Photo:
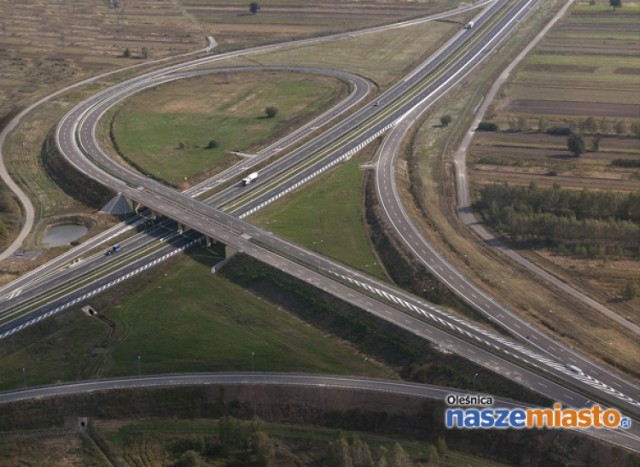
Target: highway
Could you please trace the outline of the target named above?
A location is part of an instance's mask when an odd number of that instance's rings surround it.
[[[176,192],[154,181],[127,171],[110,160],[97,145],[95,139],[95,127],[100,117],[112,103],[128,95],[135,83],[128,82],[104,92],[78,106],[61,121],[56,133],[60,149],[67,159],[79,169],[99,181],[164,215],[191,227],[201,233],[218,239],[254,257],[426,338],[444,345],[455,352],[531,386],[540,392],[569,405],[587,404],[587,399],[574,391],[563,387],[521,366],[541,371],[588,393],[599,392],[605,400],[612,400],[634,414],[637,410],[636,392],[631,387],[631,397],[606,385],[590,376],[580,377],[569,372],[562,363],[528,350],[521,345],[455,317],[442,315],[442,311],[386,284],[376,281],[350,269],[283,241],[249,224]],[[400,118],[426,98],[428,92],[417,99],[405,101],[404,109],[386,113],[377,125],[364,129],[360,140],[353,140],[319,163],[323,165],[310,168],[311,172],[297,181],[298,174],[286,181],[277,194],[267,192],[266,200],[285,192],[321,169],[335,165],[345,155],[392,127]],[[468,61],[475,61],[493,46],[498,32],[506,35],[507,26],[514,24],[519,10],[506,17],[487,34],[483,44],[476,44],[473,52],[463,56]],[[444,77],[438,85],[443,87],[452,81],[453,73]],[[389,101],[381,100],[380,112],[399,98]],[[408,316],[406,312],[419,314],[430,323]],[[405,80],[406,92],[419,81]],[[527,8],[532,1],[518,2],[519,9]],[[465,338],[462,339],[450,334],[451,330]],[[93,164],[85,158],[85,152],[93,159]],[[353,115],[367,115],[367,109]],[[248,205],[245,209],[252,210],[255,206]]]
[[[635,398],[636,388],[623,381],[615,381],[625,392],[620,391],[590,375],[576,375],[566,369],[564,363],[528,350],[512,341],[482,330],[477,326],[450,315],[435,316],[427,311],[435,308],[387,285],[278,239],[268,233],[174,191],[165,186],[127,170],[111,160],[97,144],[95,130],[98,121],[108,108],[136,88],[135,83],[125,83],[84,102],[71,111],[59,124],[56,135],[61,152],[76,168],[136,201],[205,235],[218,239],[235,248],[336,295],[362,303],[362,298],[355,290],[338,292],[340,288],[327,274],[404,306],[407,311],[421,314],[437,324],[452,327],[458,332],[470,334],[471,338],[493,347],[501,353],[507,344],[509,356],[524,360],[535,367],[551,371],[557,378],[578,380],[570,382],[590,391],[603,391],[607,399],[614,398],[634,414],[639,405]],[[280,187],[277,194],[267,193],[267,197],[278,197],[299,185],[301,180],[308,180],[309,176],[333,165],[351,151],[395,125],[397,120],[419,104],[436,89],[445,87],[468,66],[471,70],[475,63],[495,45],[500,34],[505,34],[532,2],[524,0],[504,16],[453,65],[425,90],[420,89],[417,97],[408,100],[398,109],[391,112],[357,138],[287,181],[288,187]],[[422,73],[414,73],[399,86],[387,91],[396,101],[399,95],[416,87],[427,74],[464,42],[466,31],[444,49],[443,54],[420,69]],[[497,2],[477,20],[478,27],[503,5]],[[350,125],[370,117],[365,109],[350,116]],[[300,263],[325,271],[325,275],[302,269]],[[392,320],[399,324],[405,319],[394,312]],[[387,104],[385,92],[380,99],[383,110]],[[85,153],[90,155],[94,163],[88,163]],[[256,203],[263,205],[265,201],[259,199]],[[249,203],[247,213],[254,209]],[[281,256],[294,258],[295,262]],[[331,141],[337,136],[332,132]]]
[[[263,149],[253,157],[246,159],[184,192],[188,196],[197,196],[259,164],[264,162],[293,145],[299,140],[307,137],[319,128],[327,124],[360,103],[371,93],[372,85],[368,80],[352,74],[333,70],[298,67],[237,67],[235,68],[220,68],[176,73],[153,82],[155,85],[210,74],[284,71],[302,73],[309,73],[328,76],[341,80],[348,84],[352,90],[349,95],[335,106],[273,144]],[[82,244],[74,250],[51,261],[36,271],[18,278],[0,289],[3,300],[0,304],[0,319],[7,320],[9,316],[7,310],[14,310],[21,304],[25,304],[40,296],[52,288],[71,280],[76,276],[88,274],[107,263],[112,263],[113,258],[105,258],[102,251],[88,258],[84,257],[98,246],[113,242],[115,238],[137,226],[144,219],[134,219],[99,235],[98,241]],[[122,243],[125,248],[123,254],[143,247],[159,238],[167,239],[169,232],[175,233],[175,224],[167,221]],[[72,262],[75,257],[76,261],[82,254],[82,261]],[[0,335],[4,331],[0,325]],[[65,270],[60,270],[63,266],[67,266]],[[169,244],[166,249],[172,249]],[[150,262],[158,258],[154,257]]]
[[[241,385],[258,386],[295,387],[327,391],[355,390],[369,392],[379,392],[412,398],[435,400],[443,403],[448,395],[473,396],[477,393],[430,385],[363,377],[288,373],[263,373],[259,372],[243,373],[209,373],[157,375],[84,381],[0,392],[0,405],[45,398],[51,398],[98,393],[108,393],[112,391],[131,389],[147,389],[186,386],[236,386]],[[640,452],[640,440],[624,430],[590,429],[573,431],[621,446],[636,452]],[[491,396],[494,402],[492,408],[526,408],[535,406],[504,398]]]
[[[419,261],[434,275],[465,301],[488,318],[510,333],[535,346],[541,352],[553,359],[577,366],[590,375],[615,386],[622,384],[622,378],[608,371],[595,362],[529,323],[500,303],[499,298],[492,297],[462,274],[443,257],[423,236],[404,206],[396,185],[396,158],[407,133],[420,118],[444,93],[434,92],[430,98],[425,100],[397,125],[387,133],[377,155],[375,174],[377,197],[387,219],[397,235],[415,257]],[[628,382],[626,390],[631,394],[638,394],[640,390],[637,385]],[[472,128],[476,128],[480,115],[474,119]],[[483,102],[486,106],[490,105],[492,99],[488,98]],[[458,189],[465,182],[459,180]],[[461,211],[468,204],[460,207]]]
[[[166,74],[182,72],[187,69],[212,63],[240,56],[316,43],[334,41],[338,39],[356,37],[392,29],[408,27],[414,25],[438,20],[483,7],[491,1],[487,0],[471,5],[464,5],[449,11],[425,17],[384,26],[316,38],[258,47],[226,53],[181,64],[143,75],[141,79],[152,78]],[[68,263],[82,259],[85,253],[98,246],[103,246],[121,234],[131,230],[136,225],[121,224],[99,235],[94,239],[67,252],[36,270],[26,274],[8,284],[0,287],[0,296],[4,300],[12,300],[18,297],[24,290]],[[307,136],[330,120],[321,116],[288,136],[296,138],[281,140],[264,149],[253,158],[247,159],[187,190],[185,194],[196,197],[239,175],[286,148],[297,140]],[[65,88],[43,99],[39,103],[43,102],[64,92],[70,88]],[[22,112],[17,118],[11,121],[12,128],[16,126],[23,115]],[[90,80],[94,80],[107,75],[101,75]],[[2,134],[6,136],[9,126]],[[208,38],[210,44],[214,42],[212,38]],[[72,86],[83,85],[85,81]],[[137,219],[133,222],[138,222],[142,219]]]

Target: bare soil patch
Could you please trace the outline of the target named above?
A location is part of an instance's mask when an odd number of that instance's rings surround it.
[[[640,118],[640,105],[611,103],[589,102],[579,102],[548,100],[534,100],[523,99],[510,101],[506,109],[507,112],[517,114],[546,115],[585,116],[635,118]]]
[[[524,67],[524,70],[529,71],[545,72],[554,73],[563,72],[592,73],[596,71],[598,67],[592,66],[583,66],[567,64],[529,64]]]
[[[621,74],[640,75],[640,68],[639,68],[620,67],[615,69],[614,73]]]

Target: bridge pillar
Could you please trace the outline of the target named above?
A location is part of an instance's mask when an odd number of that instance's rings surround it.
[[[223,260],[216,264],[211,268],[211,273],[215,273],[221,270],[221,269],[238,251],[232,247],[228,246],[230,245],[225,245],[225,257]]]
[[[225,259],[229,259],[239,252],[238,251],[238,250],[228,245],[225,245]]]

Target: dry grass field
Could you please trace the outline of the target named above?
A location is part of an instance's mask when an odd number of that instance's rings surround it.
[[[461,3],[456,0],[426,0],[422,1],[400,0],[367,0],[361,1],[315,0],[300,1],[290,0],[267,0],[259,2],[260,10],[254,15],[249,12],[249,2],[242,0],[183,0],[178,2],[190,16],[196,20],[213,35],[223,48],[230,47],[237,48],[258,43],[270,43],[284,41],[293,38],[319,36],[349,30],[354,30],[420,16],[457,7]]]
[[[172,0],[117,0],[117,8],[111,7],[109,1],[68,0],[40,1],[29,0],[17,2],[0,2],[0,116],[17,107],[22,107],[36,95],[42,95],[63,85],[108,70],[130,65],[143,58],[143,46],[147,49],[149,58],[156,58],[188,52],[205,46],[206,42],[202,31],[179,11]],[[122,57],[128,47],[131,53],[131,58]]]

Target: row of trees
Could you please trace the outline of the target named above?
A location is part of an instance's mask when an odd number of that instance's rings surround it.
[[[534,183],[528,188],[492,184],[483,188],[477,206],[489,224],[515,241],[541,243],[560,248],[562,253],[572,253],[582,256],[595,256],[614,255],[619,256],[640,255],[640,194],[636,193],[622,195],[610,192],[595,192],[587,190],[576,192],[561,189],[557,186],[551,189],[538,190]]]
[[[230,416],[224,416],[218,422],[218,436],[193,436],[175,441],[167,447],[176,460],[172,467],[189,467],[209,465],[270,465],[275,457],[275,448],[278,441],[272,439],[266,434],[261,420],[243,421]],[[323,464],[338,467],[411,467],[415,465],[411,458],[398,442],[390,449],[380,445],[373,453],[367,442],[361,441],[357,434],[346,436],[342,432],[334,442],[328,442],[320,440],[316,441],[312,432],[309,441],[328,447],[325,451],[319,451],[325,457],[317,460]],[[439,438],[435,445],[425,445],[425,450],[420,453],[421,466],[440,466],[445,459],[448,449],[444,438]],[[310,445],[311,450],[316,446]]]
[[[630,251],[640,251],[640,225],[627,221],[584,219],[580,220],[573,217],[558,216],[548,213],[528,213],[518,212],[510,207],[499,209],[495,206],[491,206],[487,213],[488,218],[497,229],[507,234],[516,241],[542,241],[554,245],[593,245],[606,247],[620,247]]]
[[[640,192],[620,193],[609,191],[597,191],[585,189],[580,191],[562,189],[559,184],[554,184],[552,188],[539,188],[536,182],[532,181],[528,187],[516,186],[510,186],[506,184],[490,184],[483,187],[478,205],[479,209],[486,209],[492,206],[501,210],[510,207],[521,213],[550,213],[557,216],[574,217],[579,220],[587,219],[604,220],[613,219],[640,222]]]
[[[249,465],[266,466],[272,461],[275,455],[275,447],[274,442],[265,432],[261,421],[257,419],[249,422],[240,420],[226,415],[218,421],[218,436],[199,436],[178,440],[171,444],[168,448],[177,458],[172,467],[189,467],[211,465]]]
[[[410,467],[415,465],[408,454],[405,451],[400,444],[396,443],[391,451],[383,446],[379,447],[374,455],[366,442],[362,442],[357,436],[349,440],[342,434],[336,441],[330,444],[329,454],[325,464],[337,467]],[[419,465],[432,466],[436,466],[440,465],[448,450],[445,440],[440,437],[435,445],[426,445],[426,452],[421,456],[425,462]]]
[[[633,122],[629,125],[622,120],[609,120],[605,117],[598,120],[591,116],[580,120],[570,120],[567,127],[562,127],[550,126],[548,120],[544,117],[539,117],[536,124],[532,125],[527,118],[521,116],[517,118],[509,118],[508,123],[508,127],[509,131],[529,131],[534,130],[540,133],[555,134],[566,134],[575,133],[599,135],[613,135],[624,136],[630,133],[634,136],[640,138],[640,121]],[[500,127],[495,122],[481,122],[478,127],[478,131],[499,131]]]

